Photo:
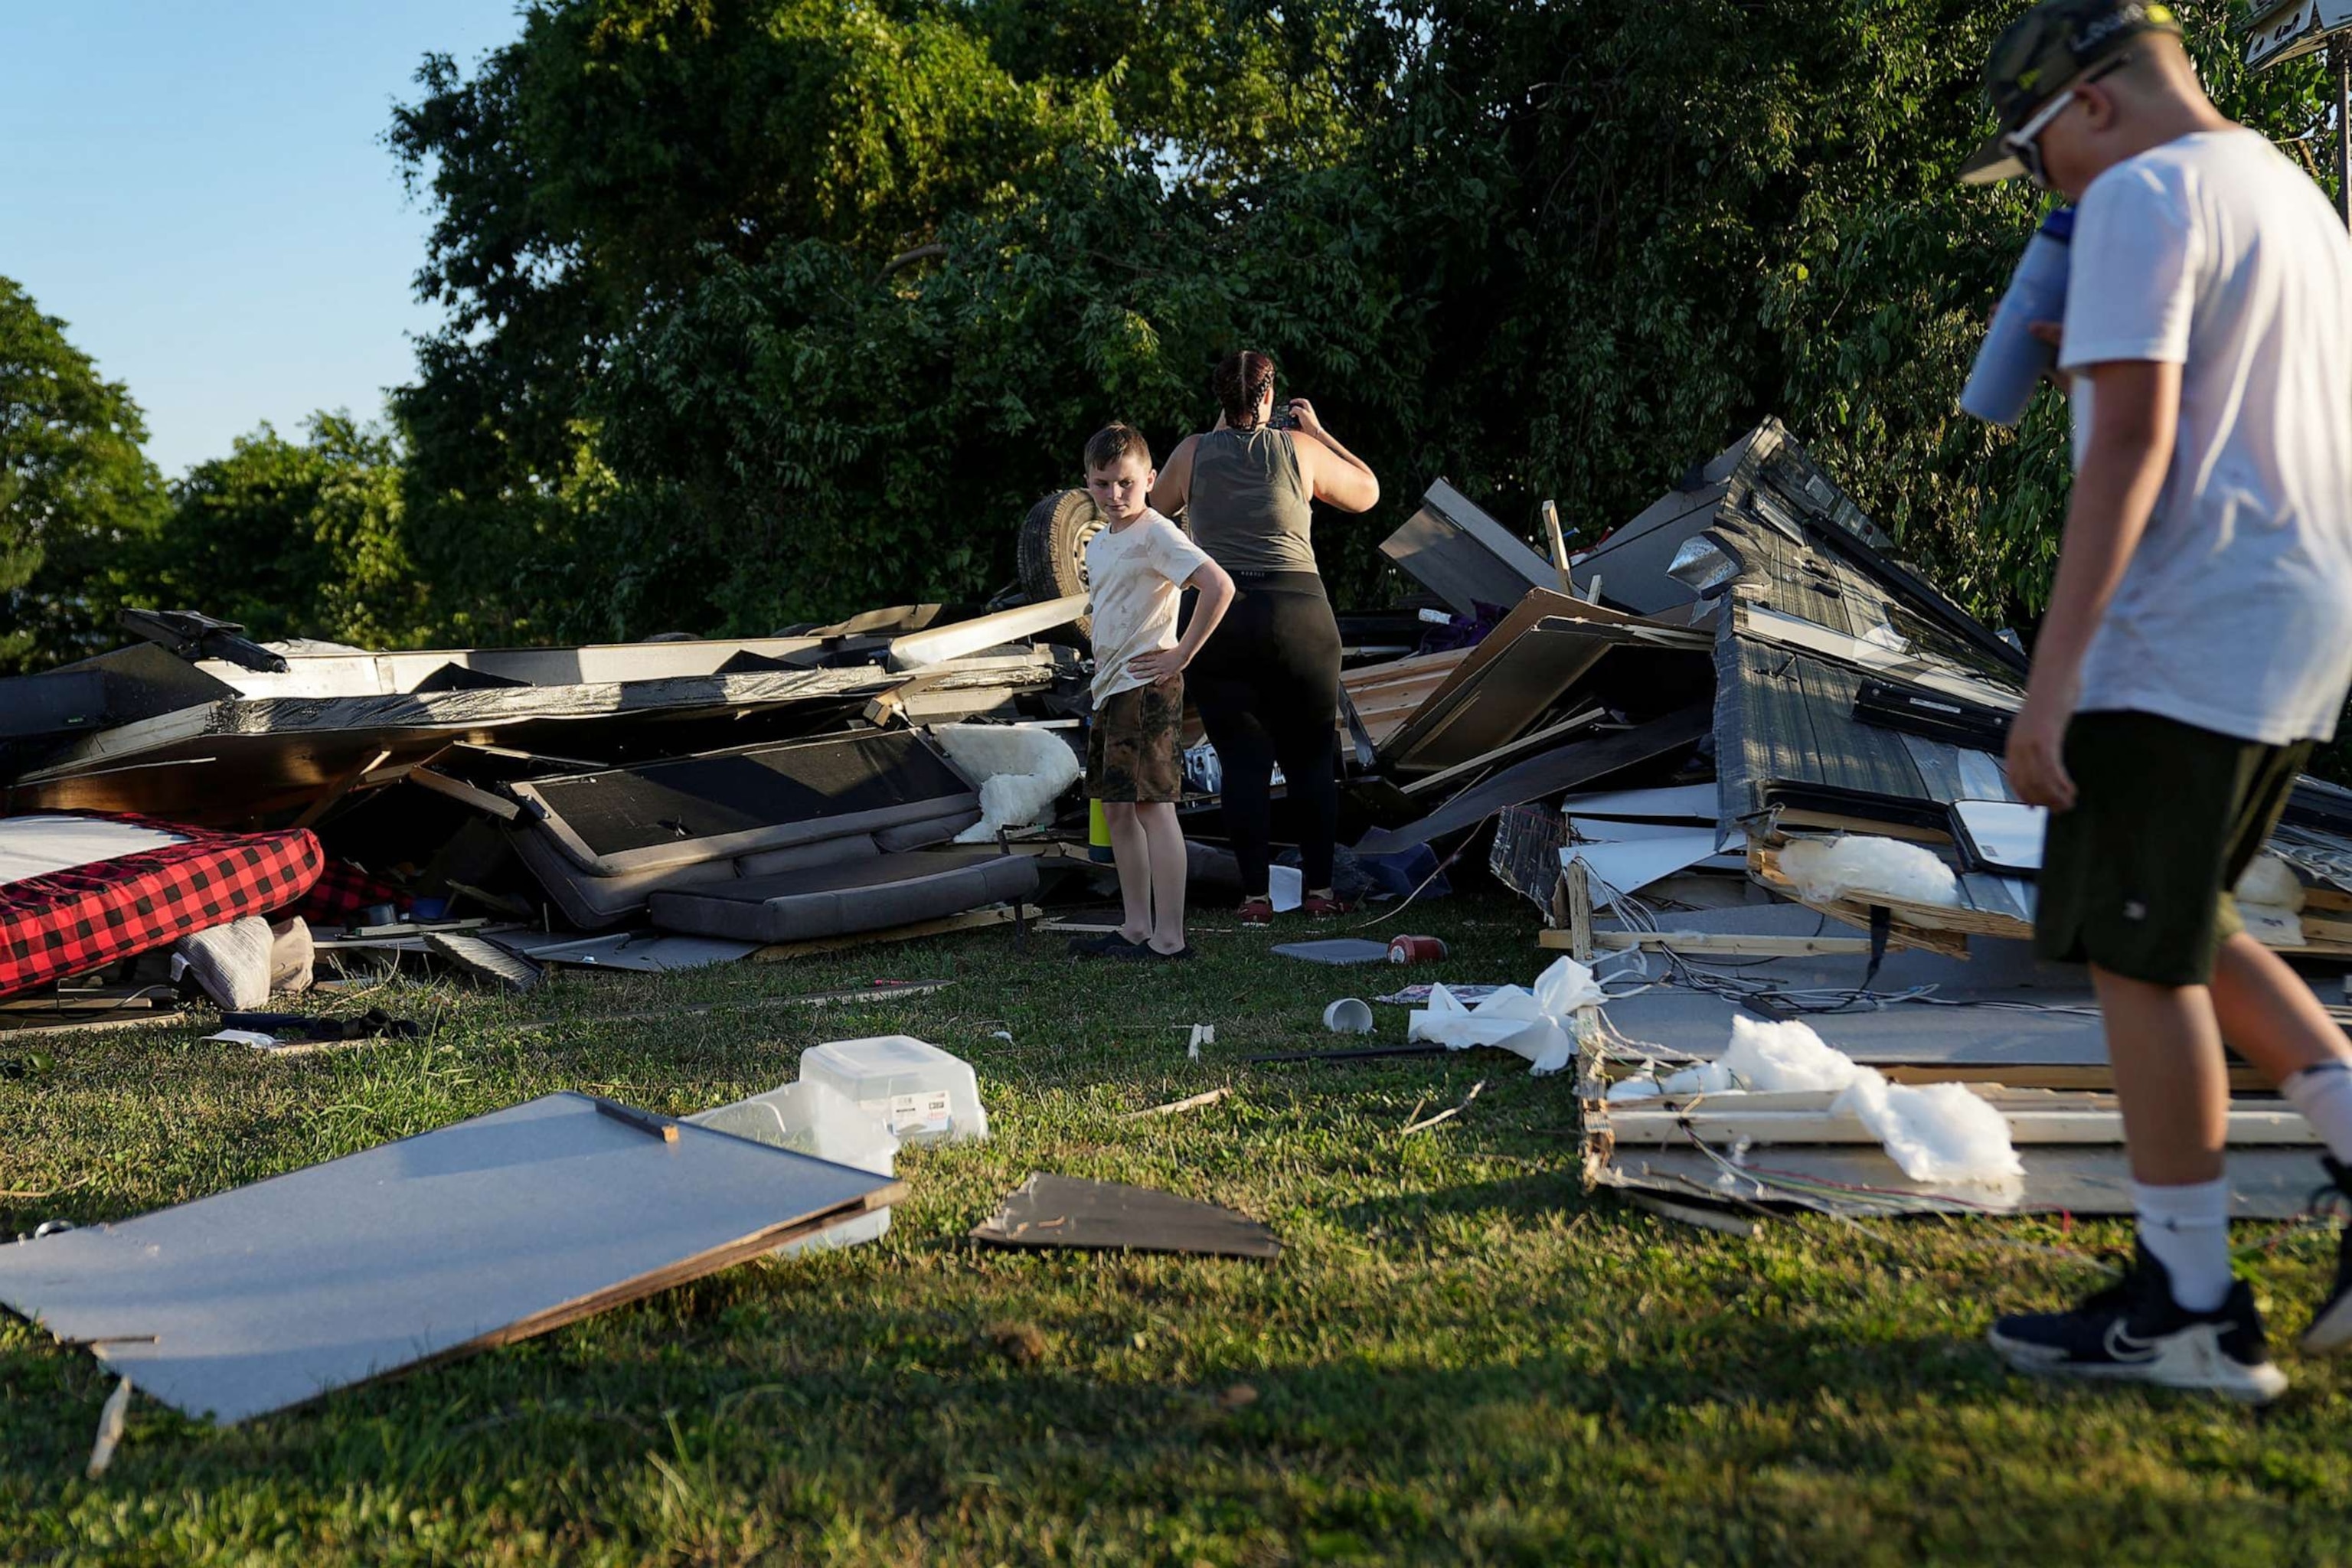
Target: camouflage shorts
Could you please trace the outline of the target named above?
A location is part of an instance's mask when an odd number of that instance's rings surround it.
[[[1181,798],[1182,773],[1180,743],[1184,694],[1181,677],[1162,685],[1149,685],[1112,694],[1094,713],[1089,734],[1087,787],[1090,798],[1115,803],[1174,803]]]

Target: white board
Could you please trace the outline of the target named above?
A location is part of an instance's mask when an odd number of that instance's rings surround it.
[[[859,1216],[900,1192],[893,1180],[686,1123],[675,1143],[599,1112],[592,1098],[568,1091],[124,1222],[0,1246],[0,1301],[67,1342],[81,1342],[143,1392],[185,1413],[228,1425],[465,1347],[520,1338],[749,1258],[821,1226]]]

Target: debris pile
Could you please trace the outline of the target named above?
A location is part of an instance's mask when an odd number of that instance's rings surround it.
[[[1465,862],[1531,900],[1551,964],[1529,988],[1422,981],[1378,999],[1412,1011],[1402,1041],[1248,1057],[1247,1065],[1342,1062],[1503,1047],[1540,1075],[1574,1069],[1586,1178],[1704,1225],[1738,1226],[1723,1207],[1794,1204],[1844,1212],[2119,1211],[2129,1204],[2119,1121],[2086,976],[2030,953],[2042,821],[2010,791],[2000,759],[2027,657],[1896,559],[1892,541],[1769,419],[1573,559],[1547,504],[1547,555],[1441,480],[1380,550],[1423,592],[1391,611],[1343,615],[1341,897],[1426,900]],[[424,963],[486,987],[530,992],[554,970],[656,972],[1007,923],[1108,889],[1079,784],[1088,678],[1076,563],[1089,531],[1077,491],[1043,502],[1022,545],[1030,590],[982,606],[903,605],[765,638],[406,653],[252,641],[196,613],[128,612],[132,647],[0,686],[0,1029],[125,1027],[209,1005],[228,1043],[279,1052],[417,1035],[410,1020],[268,1010],[325,969]],[[585,1094],[561,1094],[124,1224],[0,1247],[0,1300],[79,1341],[169,1404],[232,1422],[436,1354],[505,1342],[761,1253],[874,1238],[887,1228],[900,1148],[988,1136],[973,1068],[922,1041],[897,1035],[811,1048],[797,1082],[677,1121]],[[2251,930],[2340,994],[2352,944],[2352,793],[2307,779],[2240,894]],[[1276,1259],[1280,1243],[1248,1217],[1173,1195],[1038,1173],[971,1236],[994,1247],[1115,1247]],[[2294,1215],[2308,1185],[2309,1128],[2275,1100],[2243,1095],[2230,1114],[2239,1213]],[[1236,874],[1220,844],[1219,765],[1194,730],[1181,810],[1203,904]],[[1273,948],[1309,966],[1445,962],[1436,938],[1354,933]],[[1324,1015],[1334,1033],[1377,1034],[1371,1004],[1342,996]],[[1223,1087],[1133,1113],[1148,1119],[1220,1104]],[[1484,1085],[1406,1128],[1419,1133],[1467,1111]],[[1298,872],[1277,866],[1276,908],[1297,908]]]

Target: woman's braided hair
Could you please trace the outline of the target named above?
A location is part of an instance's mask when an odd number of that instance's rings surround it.
[[[1268,356],[1252,350],[1228,355],[1218,365],[1213,376],[1213,390],[1220,404],[1228,427],[1246,431],[1257,426],[1259,405],[1273,384],[1276,367]]]

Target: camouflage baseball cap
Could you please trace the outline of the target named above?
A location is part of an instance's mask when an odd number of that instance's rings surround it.
[[[2023,165],[2004,143],[2007,137],[2027,123],[2049,100],[2095,66],[2118,53],[2133,38],[2154,31],[2179,37],[2181,29],[2170,7],[2155,0],[2042,0],[1999,37],[1984,72],[1985,87],[1998,118],[1999,132],[1964,164],[1959,177],[1969,184],[1987,184],[2023,174]]]

